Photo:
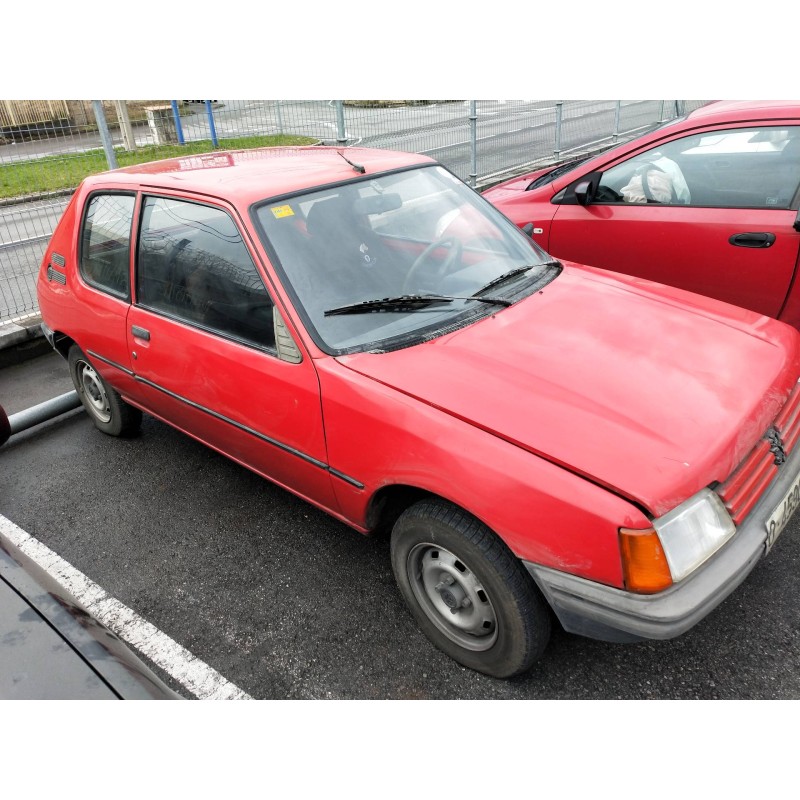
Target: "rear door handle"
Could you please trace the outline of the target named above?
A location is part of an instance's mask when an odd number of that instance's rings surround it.
[[[150,332],[143,328],[135,325],[131,327],[131,332],[134,337],[141,339],[145,341],[150,341]]]
[[[729,239],[729,243],[736,246],[751,248],[768,248],[774,243],[776,238],[775,234],[766,232],[751,232],[732,235]]]

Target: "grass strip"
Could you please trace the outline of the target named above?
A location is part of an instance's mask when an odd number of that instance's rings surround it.
[[[0,164],[0,198],[9,198],[75,188],[86,176],[109,170],[103,149],[94,149],[78,153],[66,153],[22,161]],[[120,167],[173,157],[211,152],[215,151],[211,139],[189,142],[183,145],[148,145],[132,151],[114,150]],[[317,140],[309,137],[285,135],[266,135],[219,140],[218,150],[314,144]]]

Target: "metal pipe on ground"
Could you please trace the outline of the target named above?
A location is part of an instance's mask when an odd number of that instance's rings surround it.
[[[14,414],[7,416],[4,410],[0,406],[0,446],[6,442],[10,436],[42,423],[81,406],[77,392],[73,390]]]

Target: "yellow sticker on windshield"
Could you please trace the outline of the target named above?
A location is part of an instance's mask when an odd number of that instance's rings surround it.
[[[294,212],[290,205],[282,205],[284,206],[273,207],[271,210],[275,218],[278,219],[291,216],[294,216]]]

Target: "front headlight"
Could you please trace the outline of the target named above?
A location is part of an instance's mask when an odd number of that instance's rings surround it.
[[[663,516],[652,522],[662,544],[674,582],[679,581],[703,563],[727,541],[735,532],[736,528],[722,501],[716,493],[706,488]]]
[[[661,591],[687,576],[718,550],[735,532],[735,526],[719,497],[709,489],[703,489],[673,510],[653,521],[653,527],[645,530],[620,529],[620,547],[626,589],[640,593],[652,593]]]

